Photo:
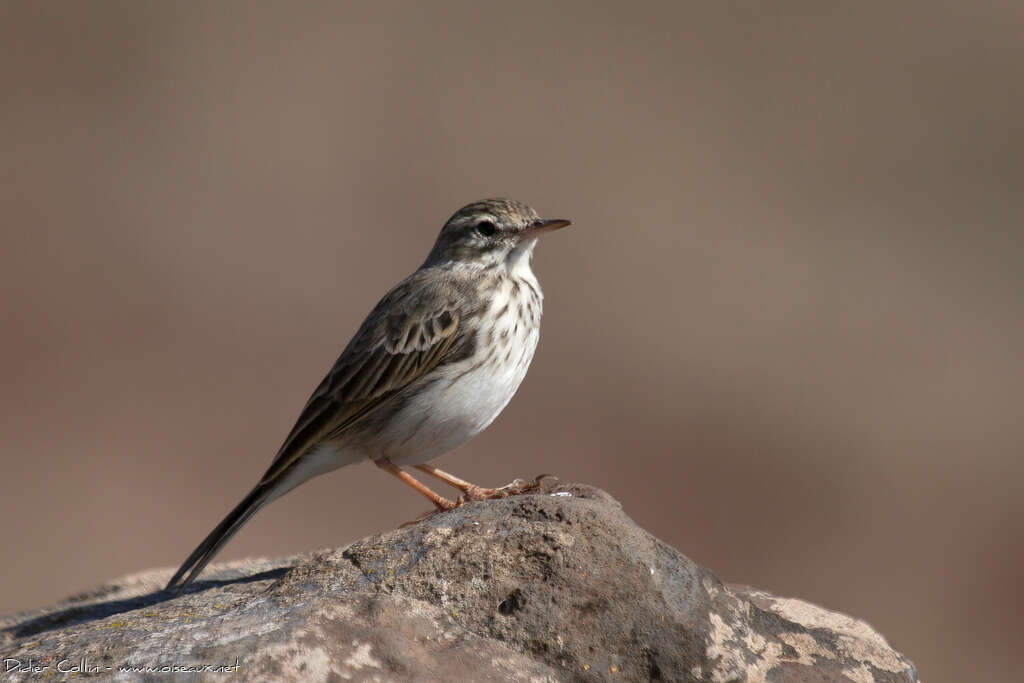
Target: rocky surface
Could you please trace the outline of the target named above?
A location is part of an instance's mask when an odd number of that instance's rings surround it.
[[[160,590],[172,571],[150,571],[121,579],[48,608],[1,621],[5,680],[27,680],[93,676],[123,680],[264,680],[309,681],[366,680],[551,681],[574,680],[764,681],[917,681],[913,665],[864,622],[799,601],[727,584],[635,525],[607,493],[587,486],[549,483],[536,493],[467,505],[392,532],[365,539],[343,548],[274,561],[252,561],[214,566],[181,595]]]

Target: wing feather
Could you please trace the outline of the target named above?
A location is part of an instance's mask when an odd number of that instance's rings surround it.
[[[459,336],[460,316],[456,306],[449,301],[424,311],[422,306],[408,305],[386,317],[375,315],[379,309],[388,309],[386,298],[370,316],[309,400],[261,482],[266,483],[278,477],[312,447],[323,441],[337,438],[353,424],[398,391],[437,367],[451,350]]]

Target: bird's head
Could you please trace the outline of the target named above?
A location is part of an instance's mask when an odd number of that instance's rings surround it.
[[[541,219],[534,209],[521,202],[507,199],[487,199],[470,204],[460,209],[450,217],[442,229],[427,260],[428,265],[449,262],[465,263],[486,266],[506,264],[512,268],[525,257],[527,264],[539,235],[570,225],[568,220],[557,219],[549,220]]]

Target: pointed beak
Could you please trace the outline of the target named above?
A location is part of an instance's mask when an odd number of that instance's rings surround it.
[[[519,240],[522,241],[538,237],[542,234],[560,229],[572,224],[569,220],[559,219],[551,219],[549,220],[541,220],[536,222],[530,227],[519,233]]]

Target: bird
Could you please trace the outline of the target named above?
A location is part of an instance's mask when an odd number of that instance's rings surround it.
[[[482,488],[426,463],[464,444],[491,424],[512,398],[526,374],[538,344],[543,296],[530,262],[539,237],[572,224],[566,219],[541,219],[533,208],[519,201],[501,198],[477,201],[460,208],[444,224],[423,264],[384,295],[367,317],[308,400],[262,478],[192,552],[169,581],[166,590],[179,590],[192,583],[224,545],[263,507],[312,478],[350,464],[370,460],[429,499],[439,511],[450,510],[468,501],[486,500],[524,492],[532,486],[518,479],[500,488]],[[456,501],[441,496],[402,468],[412,467],[461,491]]]

